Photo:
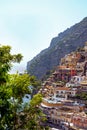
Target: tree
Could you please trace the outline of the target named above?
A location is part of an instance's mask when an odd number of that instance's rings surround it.
[[[18,126],[22,129],[24,129],[28,128],[28,130],[44,130],[48,128],[43,126],[43,122],[47,121],[46,120],[46,117],[44,113],[43,115],[43,113],[39,107],[40,104],[42,100],[42,95],[40,94],[36,94],[36,96],[35,94],[33,98],[30,102],[30,105],[25,106],[24,111],[22,112],[20,112],[19,117],[20,121],[19,119],[20,124],[19,122],[20,126]]]
[[[12,62],[16,62],[20,63],[21,59],[22,61],[22,56],[21,54],[13,55],[11,53],[11,47],[9,46],[0,46],[0,129],[3,130],[17,130],[21,129],[35,130],[43,129],[42,125],[41,127],[40,124],[42,119],[42,121],[45,119],[42,112],[39,107],[39,103],[40,104],[42,100],[42,96],[39,94],[35,95],[31,101],[30,104],[26,104],[23,109],[22,104],[22,98],[23,98],[25,94],[30,94],[31,92],[29,88],[30,85],[32,85],[35,87],[37,87],[38,83],[35,77],[31,76],[27,74],[20,75],[19,73],[11,75],[8,73],[12,66]]]
[[[8,73],[11,68],[12,64],[10,63],[15,62],[21,63],[19,62],[22,60],[22,56],[21,54],[13,55],[11,53],[11,47],[9,46],[1,46],[0,44],[0,129],[6,129],[7,125],[9,126],[11,122],[10,123],[10,118],[12,121],[11,108],[10,110],[11,106],[11,105],[8,100],[9,99],[10,99],[12,95],[12,91],[8,84],[9,78],[9,77]]]
[[[20,54],[14,55],[11,54],[11,47],[9,46],[0,46],[0,85],[4,83],[8,80],[8,73],[7,72],[11,69],[12,65],[11,63],[14,62],[18,62],[19,64],[22,59],[24,57]]]

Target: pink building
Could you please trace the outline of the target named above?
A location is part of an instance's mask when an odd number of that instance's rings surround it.
[[[84,116],[78,115],[74,115],[72,119],[73,126],[77,127],[78,128],[87,129],[87,116],[85,114]]]

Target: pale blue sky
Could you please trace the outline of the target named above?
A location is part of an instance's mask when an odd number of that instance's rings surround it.
[[[35,56],[42,50],[48,47],[50,44],[51,39],[56,36],[61,32],[78,22],[82,20],[83,18],[87,16],[87,0],[0,0],[0,44],[7,44],[12,46],[14,54],[15,53],[22,53],[22,54],[24,57],[24,59],[22,63],[23,64],[30,60]]]

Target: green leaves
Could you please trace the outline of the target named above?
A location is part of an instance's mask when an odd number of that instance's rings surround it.
[[[16,54],[18,55],[13,55],[12,59],[14,63],[15,62],[20,63],[21,59],[22,61],[23,56],[20,54]]]
[[[31,85],[35,88],[33,89],[36,90],[40,84],[36,79],[34,76],[31,76],[27,74],[23,74],[21,75],[17,73],[18,74],[11,74],[13,75],[8,74],[9,70],[11,69],[12,63],[12,62],[16,62],[20,63],[21,59],[22,61],[22,56],[21,54],[13,55],[9,52],[11,52],[11,47],[9,46],[0,46],[0,130],[7,130],[5,129],[14,130],[24,129],[29,130],[39,130],[44,129],[40,125],[42,118],[44,122],[43,114],[41,110],[40,110],[38,106],[39,106],[42,100],[42,95],[40,94],[35,95],[31,101],[30,100],[30,104],[31,105],[27,104],[23,107],[22,106],[22,99],[25,95],[26,94],[30,94],[31,92],[29,88]]]
[[[4,83],[6,83],[7,79],[7,74],[8,72],[11,68],[12,64],[10,63],[14,62],[18,62],[19,63],[22,59],[22,55],[21,54],[13,55],[11,53],[11,47],[9,46],[0,46],[0,85]]]
[[[82,92],[82,93],[76,95],[76,98],[83,100],[87,100],[87,93],[86,92]]]
[[[24,122],[26,123],[22,126],[26,125],[24,126],[28,126],[26,127],[30,130],[45,130],[45,126],[44,128],[42,124],[44,124],[42,123],[46,121],[46,117],[44,113],[43,115],[43,113],[39,107],[39,106],[42,101],[42,95],[41,94],[38,94],[34,95],[34,96],[30,102],[30,106],[26,109],[25,107],[25,113],[28,113],[26,117],[27,122]]]
[[[33,107],[35,107],[39,105],[40,105],[40,104],[42,101],[42,95],[40,94],[36,94],[36,96],[35,94],[33,98],[30,102],[30,106]]]
[[[30,76],[27,74],[20,75],[18,74],[13,74],[15,75],[11,75],[10,78],[10,85],[12,88],[13,93],[12,97],[16,98],[17,100],[17,98],[21,100],[23,99],[21,98],[23,98],[25,94],[30,94],[30,90],[28,86],[31,84],[30,79],[29,81]]]

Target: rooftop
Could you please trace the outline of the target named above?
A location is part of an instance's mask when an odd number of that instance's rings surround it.
[[[65,90],[69,91],[71,89],[67,87],[59,87],[55,89],[58,90]]]

